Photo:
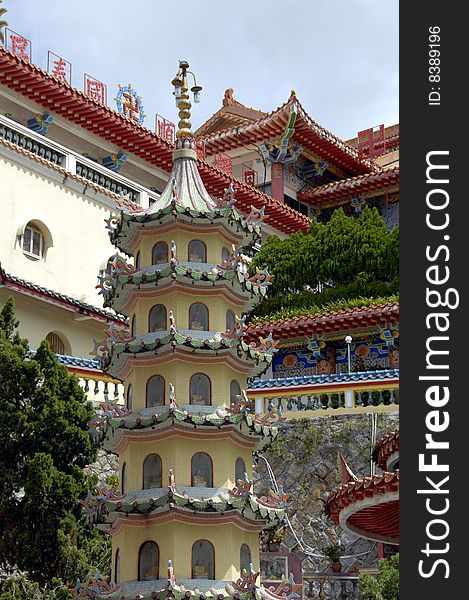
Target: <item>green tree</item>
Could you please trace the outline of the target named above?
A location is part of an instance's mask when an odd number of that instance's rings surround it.
[[[399,600],[399,554],[395,554],[389,559],[382,559],[378,561],[378,566],[379,572],[376,578],[367,573],[361,574],[359,578],[359,582],[361,591],[361,596],[363,600]]]
[[[42,342],[34,356],[30,357],[27,342],[19,337],[13,300],[9,299],[0,314],[0,438],[2,442],[0,450],[0,563],[4,568],[14,566],[27,573],[30,580],[46,587],[61,581],[69,585],[78,577],[85,578],[92,567],[87,554],[93,554],[93,545],[103,546],[101,534],[89,527],[82,513],[79,499],[86,495],[90,482],[82,469],[96,459],[96,449],[88,433],[88,424],[94,414],[76,378],[68,374],[65,368],[58,363],[47,342]],[[6,594],[18,588],[12,583]]]
[[[369,298],[379,296],[385,297],[394,294],[398,289],[399,255],[399,229],[388,230],[376,208],[365,207],[358,220],[347,216],[341,208],[335,211],[326,225],[313,221],[307,234],[296,233],[283,240],[271,235],[254,258],[252,270],[268,268],[273,277],[267,298],[255,311],[255,315],[263,316],[292,307],[299,308],[314,305],[318,306],[342,298]]]

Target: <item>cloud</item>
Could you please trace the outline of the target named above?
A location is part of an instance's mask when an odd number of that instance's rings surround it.
[[[84,71],[107,83],[109,103],[113,107],[118,84],[131,83],[142,97],[147,117],[146,126],[153,127],[155,112],[177,121],[170,82],[177,69],[179,59],[188,59],[203,89],[202,102],[193,109],[194,128],[210,117],[221,105],[224,89],[234,87],[236,98],[250,106],[270,112],[287,99],[291,89],[295,89],[301,102],[314,119],[344,139],[354,136],[358,130],[384,122],[388,125],[398,121],[398,0],[330,0],[323,2],[316,0],[244,0],[186,0],[180,3],[157,0],[123,1],[83,0],[77,1],[47,0],[40,3],[40,18],[37,0],[7,0],[10,27],[31,39],[33,44],[33,62],[45,68],[49,48],[73,63],[73,85],[82,90]]]

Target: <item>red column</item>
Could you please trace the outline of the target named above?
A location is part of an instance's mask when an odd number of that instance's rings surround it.
[[[280,163],[272,163],[271,168],[271,196],[280,202],[284,204],[284,182],[283,165]]]

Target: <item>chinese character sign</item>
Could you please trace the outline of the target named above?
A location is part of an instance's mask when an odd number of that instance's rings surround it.
[[[252,186],[256,186],[258,182],[258,173],[248,165],[243,163],[242,166],[242,171],[243,179],[245,183]]]
[[[358,153],[360,159],[366,158],[367,159],[371,159],[384,153],[385,149],[385,137],[384,124],[377,127],[358,132]]]
[[[103,105],[107,104],[107,85],[85,73],[84,78],[84,91],[87,96],[98,103]]]
[[[48,73],[55,77],[60,81],[67,84],[71,85],[71,78],[72,66],[70,62],[57,55],[50,51],[48,53]]]
[[[5,29],[6,45],[6,49],[8,50],[17,56],[29,62],[32,62],[32,54],[31,41],[8,28]]]
[[[155,124],[155,131],[158,136],[159,137],[172,144],[174,143],[175,135],[175,124],[161,116],[157,114]]]
[[[131,86],[131,83],[127,86],[121,86],[119,83],[119,90],[115,99],[118,112],[132,121],[141,125],[143,122],[146,115],[143,109],[142,99]]]
[[[227,174],[232,175],[232,161],[231,157],[221,153],[219,153],[214,156],[214,166],[223,171]]]

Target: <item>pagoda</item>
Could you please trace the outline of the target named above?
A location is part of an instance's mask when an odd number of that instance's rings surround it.
[[[120,214],[106,220],[111,239],[120,252],[134,256],[133,266],[117,252],[111,276],[101,277],[99,287],[108,306],[129,318],[130,333],[110,326],[106,339],[94,344],[104,372],[125,382],[126,406],[105,404],[94,425],[94,433],[103,440],[104,448],[119,455],[119,491],[102,486],[83,503],[88,514],[98,527],[112,536],[112,583],[107,585],[97,577],[91,584],[95,596],[123,598],[201,598],[296,597],[294,581],[281,582],[280,589],[268,591],[259,586],[259,535],[263,530],[283,526],[287,498],[282,491],[258,498],[252,492],[252,455],[266,447],[278,434],[277,415],[255,416],[243,388],[247,376],[257,376],[267,369],[276,350],[272,336],[246,344],[244,317],[237,318],[264,297],[270,278],[268,271],[249,276],[250,258],[260,240],[263,211],[254,208],[247,217],[236,211],[233,187],[226,188],[223,199],[214,200],[207,192],[198,172],[195,142],[191,128],[187,62],[183,61],[173,82],[180,117],[171,175],[162,195],[146,210],[125,197],[120,200]],[[76,595],[89,596],[89,588],[77,583]],[[193,85],[196,101],[201,88]]]

